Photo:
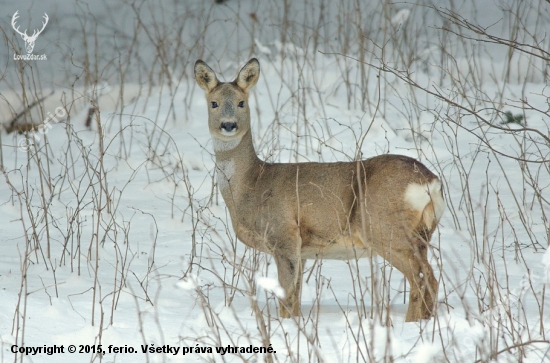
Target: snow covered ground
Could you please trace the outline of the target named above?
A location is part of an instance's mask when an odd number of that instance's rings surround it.
[[[110,362],[264,361],[358,362],[363,361],[436,362],[542,362],[550,359],[550,252],[546,252],[550,237],[550,138],[548,43],[550,9],[546,2],[471,2],[454,9],[502,39],[517,39],[515,51],[503,44],[476,42],[459,18],[429,6],[362,4],[353,1],[288,3],[286,11],[271,5],[232,1],[225,4],[160,2],[156,11],[140,2],[89,9],[85,2],[55,6],[49,18],[62,20],[65,13],[82,14],[85,22],[69,21],[75,34],[62,48],[51,30],[49,44],[55,44],[56,58],[66,69],[27,63],[18,79],[18,62],[8,61],[5,80],[0,80],[3,124],[12,119],[22,106],[51,93],[27,119],[38,125],[61,107],[67,114],[39,127],[37,133],[1,133],[0,222],[0,361],[49,362],[101,361]],[[201,57],[229,81],[251,55],[261,62],[261,79],[251,95],[252,126],[258,155],[269,161],[344,161],[391,152],[417,157],[442,178],[448,208],[432,240],[431,261],[440,283],[437,317],[417,323],[404,323],[408,299],[402,275],[378,258],[355,261],[307,261],[302,299],[302,318],[282,320],[278,316],[276,268],[272,258],[237,243],[223,200],[215,187],[213,148],[208,134],[206,101],[191,75],[194,61]],[[115,38],[116,22],[106,25],[116,12],[125,16]],[[136,63],[119,63],[111,44],[119,44],[122,56]],[[90,45],[77,49],[69,62],[73,42],[82,44],[85,38]],[[98,107],[89,128],[85,124],[90,107]],[[13,353],[19,347],[27,347],[30,355]],[[491,22],[479,14],[485,11],[495,20]],[[12,35],[9,21],[1,27]],[[133,49],[132,33],[140,51]],[[436,27],[443,23],[451,32]],[[231,44],[219,47],[228,38]]]

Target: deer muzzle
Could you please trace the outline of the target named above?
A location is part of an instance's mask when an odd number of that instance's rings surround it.
[[[221,132],[224,133],[228,133],[232,134],[236,132],[237,130],[237,123],[235,122],[222,122],[220,128]]]

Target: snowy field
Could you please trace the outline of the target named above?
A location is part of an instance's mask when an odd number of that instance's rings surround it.
[[[212,1],[127,1],[114,4],[60,1],[10,3],[3,5],[0,90],[0,307],[0,362],[550,362],[550,181],[550,4],[545,0],[445,1],[406,3],[347,1],[264,2],[230,0],[220,5]],[[279,319],[277,270],[272,258],[238,243],[216,181],[213,148],[207,126],[207,104],[193,77],[193,62],[203,58],[223,80],[230,81],[251,56],[260,60],[261,76],[250,97],[254,144],[261,158],[272,162],[348,161],[392,152],[418,158],[442,179],[447,208],[431,242],[430,260],[440,284],[436,317],[416,323],[405,323],[409,287],[401,273],[377,257],[355,261],[309,260],[305,267],[301,318]],[[37,39],[33,54],[47,54],[47,61],[14,61],[13,54],[25,54],[24,42],[9,23],[19,9],[21,29],[39,27],[45,11],[50,21]]]

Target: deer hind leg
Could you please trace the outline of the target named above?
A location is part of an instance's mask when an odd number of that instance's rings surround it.
[[[377,251],[379,255],[386,259],[391,265],[399,270],[407,278],[410,287],[409,304],[406,319],[407,322],[417,321],[430,318],[435,312],[435,303],[437,299],[438,287],[438,282],[430,265],[427,258],[428,242],[420,236],[409,236],[403,235],[394,240],[394,245],[389,249]]]
[[[418,321],[422,319],[428,319],[435,314],[435,303],[437,299],[438,287],[438,282],[434,275],[433,269],[428,261],[427,254],[428,243],[420,239],[414,239],[410,249],[398,252],[392,251],[395,257],[391,260],[392,265],[402,272],[408,280],[410,287],[409,305],[406,317],[406,322]]]

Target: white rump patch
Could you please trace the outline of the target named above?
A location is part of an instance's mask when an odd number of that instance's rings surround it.
[[[224,190],[229,187],[229,182],[235,170],[235,165],[233,159],[228,161],[221,161],[216,164],[217,168],[217,182],[220,189]]]
[[[441,183],[438,179],[434,179],[430,183],[426,184],[411,183],[407,187],[404,197],[405,200],[413,210],[423,212],[427,205],[431,202],[433,202],[434,210],[434,217],[436,221],[439,221],[445,209],[445,204],[441,192]]]
[[[219,139],[215,137],[212,137],[214,150],[216,152],[223,152],[231,150],[238,146],[241,140],[241,137],[236,138],[228,141]]]

